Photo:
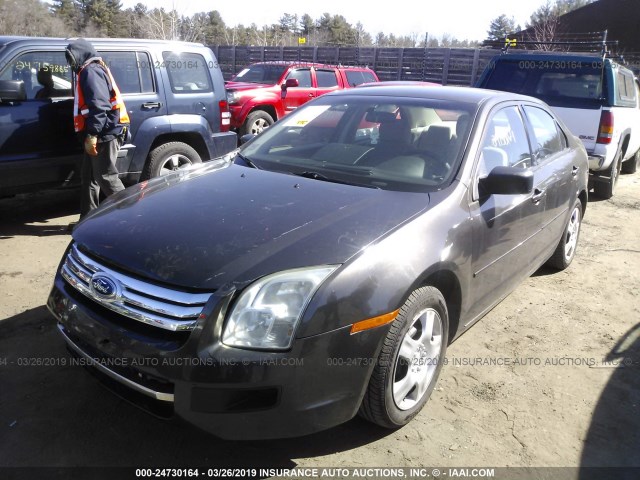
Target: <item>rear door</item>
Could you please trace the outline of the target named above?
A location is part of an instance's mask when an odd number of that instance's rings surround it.
[[[155,70],[153,61],[150,52],[142,50],[108,50],[107,48],[98,51],[109,68],[123,96],[131,122],[131,132],[133,137],[144,122],[154,117],[167,114],[167,108],[160,77]]]
[[[579,171],[576,154],[569,147],[567,139],[557,123],[550,113],[537,106],[525,105],[524,110],[532,146],[536,177],[540,180],[537,186],[546,196],[546,206],[540,234],[542,246],[547,245],[547,250],[553,249],[559,240],[565,227],[567,212],[573,205],[578,187],[578,180],[577,175]]]
[[[338,77],[338,73],[335,69],[327,68],[314,68],[314,74],[317,88],[316,95],[320,96],[327,93],[341,89],[340,80]]]
[[[117,50],[107,46],[99,49],[99,53],[109,68],[122,95],[130,118],[130,129],[135,145],[125,145],[120,151],[118,157],[118,170],[123,173],[130,171],[136,147],[140,148],[140,154],[145,156],[150,146],[144,142],[144,136],[137,136],[141,128],[153,130],[149,125],[153,122],[153,118],[167,115],[167,105],[158,66],[153,60],[150,52],[143,49],[135,49]]]

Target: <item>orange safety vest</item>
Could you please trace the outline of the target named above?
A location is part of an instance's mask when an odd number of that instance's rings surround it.
[[[85,103],[83,93],[80,87],[80,75],[86,65],[78,71],[76,78],[76,89],[74,99],[74,127],[76,132],[83,132],[85,127],[85,118],[88,116],[89,110]],[[109,69],[104,62],[99,61],[100,65],[105,69],[111,83],[112,89],[112,95],[110,99],[112,110],[119,110],[120,118],[120,124],[128,125],[130,121],[125,105],[118,88]]]

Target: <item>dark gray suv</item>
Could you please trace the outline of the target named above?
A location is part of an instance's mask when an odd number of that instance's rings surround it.
[[[225,155],[237,146],[236,135],[230,131],[230,119],[222,73],[212,50],[200,44],[143,40],[113,39],[90,39],[110,68],[123,95],[131,121],[132,140],[120,150],[117,165],[124,183],[131,184],[146,178],[156,177],[184,166]],[[51,186],[76,183],[79,179],[78,168],[83,152],[73,130],[72,112],[73,108],[71,72],[65,60],[64,49],[70,40],[55,38],[0,37],[0,117],[4,119],[0,124],[0,197]]]

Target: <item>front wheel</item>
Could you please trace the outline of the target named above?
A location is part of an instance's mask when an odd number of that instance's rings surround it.
[[[141,179],[147,179],[166,175],[196,163],[201,163],[201,158],[197,151],[187,144],[182,142],[168,142],[157,147],[150,153],[148,161],[142,173]]]
[[[246,121],[242,126],[240,130],[240,134],[241,138],[243,135],[250,134],[256,135],[261,133],[265,129],[274,123],[274,119],[266,112],[261,110],[256,110],[248,115]]]
[[[364,418],[374,423],[387,428],[397,428],[406,424],[419,413],[429,398],[435,386],[444,361],[448,340],[449,319],[445,301],[440,291],[433,287],[422,287],[413,292],[402,307],[399,314],[390,327],[369,382],[359,413]]]
[[[554,253],[547,263],[550,266],[559,270],[564,270],[570,265],[575,255],[579,237],[582,217],[582,204],[580,200],[576,200],[567,224]]]

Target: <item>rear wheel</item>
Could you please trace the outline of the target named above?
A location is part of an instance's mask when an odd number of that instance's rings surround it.
[[[615,187],[618,179],[621,167],[622,152],[618,152],[618,153],[611,165],[605,174],[610,178],[601,181],[597,180],[594,183],[594,191],[597,196],[604,199],[608,199],[613,196]]]
[[[631,174],[635,173],[640,165],[640,148],[633,157],[625,162],[623,162],[621,168],[621,172],[627,174]]]
[[[150,153],[148,161],[142,173],[141,179],[147,179],[160,176],[163,176],[196,163],[201,163],[201,158],[195,149],[183,142],[168,142],[157,147]]]
[[[246,121],[242,126],[240,130],[240,136],[248,134],[252,134],[256,135],[260,133],[274,123],[274,119],[266,112],[261,110],[256,110],[248,115]]]
[[[560,270],[566,269],[571,263],[575,255],[579,237],[582,217],[582,204],[580,200],[576,200],[570,216],[562,236],[553,255],[547,262],[548,265]]]
[[[448,314],[445,301],[441,293],[435,287],[423,287],[414,291],[402,307],[398,316],[394,321],[386,337],[376,365],[370,379],[359,413],[364,418],[385,428],[397,428],[403,426],[419,413],[432,393],[442,367],[448,340]]]

